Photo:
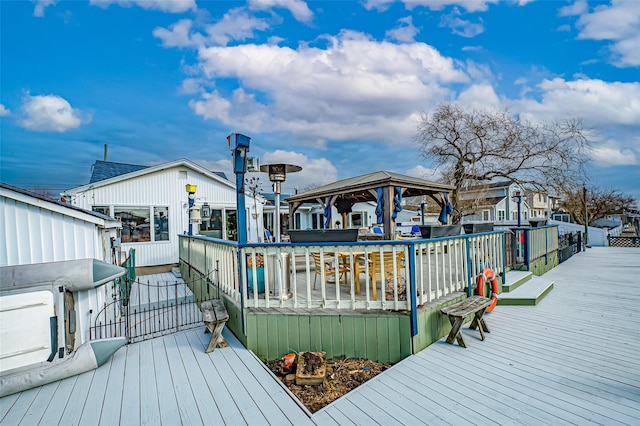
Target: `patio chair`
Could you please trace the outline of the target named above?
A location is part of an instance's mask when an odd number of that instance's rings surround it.
[[[332,256],[324,256],[324,266],[321,261],[320,253],[312,252],[312,256],[314,260],[315,265],[314,284],[314,291],[316,287],[317,276],[321,276],[322,272],[321,272],[324,268],[325,277],[335,277],[336,271],[335,267],[336,259]],[[344,277],[345,281],[349,270],[348,265],[338,261],[337,263],[338,267],[338,280]]]
[[[273,236],[269,230],[267,229],[264,230],[265,238],[265,242],[273,242]]]
[[[373,252],[369,254],[369,268],[368,273],[372,286],[373,300],[377,300],[377,290],[376,285],[379,280],[382,284],[381,289],[385,291],[384,284],[386,281],[391,282],[393,281],[394,271],[394,253],[390,252],[384,252],[381,257],[380,252]],[[404,265],[404,252],[396,252],[395,257],[396,269],[395,273],[399,281],[401,274],[401,269]],[[384,276],[381,274],[384,269]]]

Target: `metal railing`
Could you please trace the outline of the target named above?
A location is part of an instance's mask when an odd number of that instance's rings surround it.
[[[188,287],[183,283],[177,281],[165,282],[145,282],[138,278],[133,284],[131,291],[127,296],[126,305],[119,297],[103,307],[92,320],[89,332],[90,340],[114,337],[127,337],[129,343],[140,341],[168,334],[202,325],[202,315],[197,302]]]

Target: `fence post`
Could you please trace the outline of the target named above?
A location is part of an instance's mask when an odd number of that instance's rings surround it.
[[[472,297],[472,282],[471,269],[472,265],[471,258],[470,239],[469,237],[465,237],[466,254],[467,268],[467,273],[468,289],[467,294],[468,292],[468,297]]]
[[[522,232],[523,232],[524,240],[523,246],[524,252],[524,257],[526,269],[528,271],[530,271],[530,255],[529,238],[530,240],[529,230],[523,229]]]
[[[506,285],[507,284],[506,279],[506,231],[503,231],[502,236],[502,285]]]
[[[409,254],[408,258],[409,262],[409,289],[406,290],[410,293],[411,312],[411,335],[415,337],[418,333],[417,308],[416,276],[415,259],[415,243],[408,243]]]

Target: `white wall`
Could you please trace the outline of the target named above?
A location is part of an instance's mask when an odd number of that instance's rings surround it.
[[[607,229],[601,228],[592,227],[588,227],[588,242],[589,246],[608,246],[608,241],[607,236],[609,233]],[[549,220],[548,223],[550,225],[558,225],[559,233],[568,232],[574,232],[578,231],[584,233],[584,225],[576,224],[553,220]]]
[[[208,176],[185,166],[177,166],[87,190],[72,198],[72,204],[91,210],[93,206],[125,206],[132,207],[169,206],[169,241],[122,243],[122,250],[128,252],[130,248],[136,248],[136,266],[147,266],[173,264],[179,262],[178,234],[188,233],[188,194],[185,189],[186,184],[193,184],[197,186],[196,195],[196,206],[207,202],[212,209],[236,209],[236,195],[235,186],[219,182]],[[248,240],[257,241],[258,235],[262,235],[262,230],[255,230],[255,222],[250,215],[254,206],[252,197],[246,196],[247,221],[251,220]],[[257,203],[259,214],[262,214],[262,203]],[[193,233],[197,234],[197,226],[193,225]]]

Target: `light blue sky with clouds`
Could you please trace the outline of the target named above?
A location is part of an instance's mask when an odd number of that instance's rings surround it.
[[[327,1],[273,0],[225,1],[170,0],[112,0],[68,1],[0,1],[0,181],[22,187],[48,189],[54,192],[89,182],[92,162],[103,159],[104,143],[111,161],[148,166],[185,157],[213,170],[225,171],[233,180],[225,136],[234,131],[252,137],[251,156],[259,157],[262,163],[285,162],[302,166],[304,171],[289,176],[282,189],[287,192],[383,169],[433,179],[432,164],[420,157],[415,141],[416,126],[421,113],[432,111],[440,102],[457,102],[468,108],[505,108],[532,121],[580,117],[589,129],[593,148],[589,171],[591,184],[617,190],[640,199],[640,0],[586,1],[409,0]]]

